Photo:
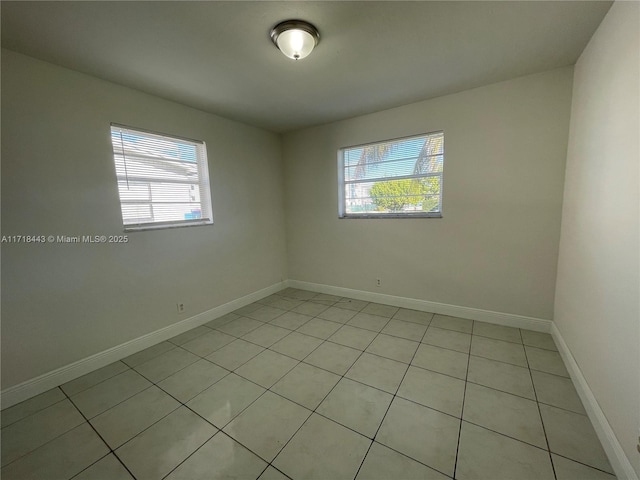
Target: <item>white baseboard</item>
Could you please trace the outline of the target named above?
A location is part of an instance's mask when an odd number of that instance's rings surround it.
[[[474,308],[447,304],[365,291],[355,290],[346,288],[300,281],[296,280],[289,280],[285,283],[290,287],[366,301],[391,305],[399,307],[470,319],[507,326],[532,330],[546,333],[550,332],[552,322],[549,320],[513,314],[485,310]]]
[[[3,390],[0,394],[0,403],[3,409],[11,406],[105,366],[196,327],[208,322],[279,291],[286,287],[286,282],[279,282],[270,286],[193,316],[181,321],[80,360]]]
[[[618,480],[640,480],[623,449],[580,369],[571,352],[554,322],[551,332],[560,354],[575,386],[578,394],[593,425],[597,435],[604,449]]]

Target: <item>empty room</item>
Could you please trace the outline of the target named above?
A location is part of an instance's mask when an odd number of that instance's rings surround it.
[[[1,1],[1,479],[6,480],[203,480],[208,479],[315,480],[638,480],[640,473],[640,1],[34,1]]]

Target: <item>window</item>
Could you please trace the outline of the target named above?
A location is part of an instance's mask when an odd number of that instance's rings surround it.
[[[442,191],[444,152],[444,132],[437,132],[422,135],[339,149],[338,157],[339,193],[339,217],[344,218],[419,217],[441,217],[442,207]]]
[[[125,231],[209,224],[213,223],[206,150],[204,142],[163,135],[112,124],[111,135],[122,215]]]

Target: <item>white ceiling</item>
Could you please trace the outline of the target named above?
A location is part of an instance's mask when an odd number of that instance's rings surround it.
[[[137,2],[21,2],[1,1],[3,47],[204,110],[278,132],[288,131],[359,115],[574,63],[608,10],[612,2],[588,1],[554,1],[462,2],[392,1],[370,2],[325,1]],[[321,33],[321,42],[311,56],[294,63],[272,45],[268,31],[278,22],[296,17],[313,23]]]

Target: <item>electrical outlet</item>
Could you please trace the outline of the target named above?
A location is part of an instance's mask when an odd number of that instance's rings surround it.
[[[185,311],[185,307],[184,303],[177,303],[176,305],[178,314],[179,313],[184,313]]]
[[[380,287],[382,282],[380,278],[377,278],[376,281],[376,286],[379,287]]]

